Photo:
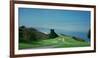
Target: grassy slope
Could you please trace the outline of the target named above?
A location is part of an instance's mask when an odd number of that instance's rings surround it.
[[[83,41],[79,41],[74,39],[70,36],[64,36],[60,35],[60,36],[54,39],[47,39],[39,41],[35,41],[34,43],[34,40],[31,44],[27,43],[20,43],[19,45],[19,49],[23,49],[32,48],[37,48],[48,47],[48,46],[52,48],[58,48],[71,47],[79,47],[90,46],[90,43]]]

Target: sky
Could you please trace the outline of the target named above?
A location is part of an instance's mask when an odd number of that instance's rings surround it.
[[[90,11],[84,11],[80,10],[82,11],[76,10],[65,10],[51,9],[42,9],[36,8],[38,9],[34,8],[19,8],[19,12],[18,10],[19,14],[19,25],[22,26],[23,25],[27,27],[32,27],[43,30],[52,29],[52,28],[56,30],[63,30],[67,32],[67,31],[70,32],[87,32],[89,30],[90,26]]]

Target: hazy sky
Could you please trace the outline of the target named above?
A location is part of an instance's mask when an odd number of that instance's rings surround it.
[[[90,11],[82,11],[68,10],[61,10],[47,9],[42,9],[28,8],[19,8],[19,22],[20,26],[23,25],[27,26],[28,27],[32,27],[44,29],[49,29],[54,28],[55,29],[69,31],[74,32],[72,31],[79,32],[87,32],[90,26]]]

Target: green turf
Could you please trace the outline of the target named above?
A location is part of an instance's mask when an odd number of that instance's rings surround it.
[[[90,43],[88,42],[77,40],[74,39],[70,36],[66,36],[60,35],[59,37],[52,39],[47,39],[38,41],[34,41],[31,43],[19,43],[19,49],[23,49],[36,48],[44,48],[42,47],[49,48],[47,47],[54,48],[62,48],[75,47],[79,47],[90,46]]]

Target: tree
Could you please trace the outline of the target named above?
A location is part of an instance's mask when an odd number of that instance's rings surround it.
[[[29,41],[28,37],[29,39],[29,33],[26,27],[24,26],[20,26],[19,29],[19,42],[28,42]]]
[[[54,29],[50,29],[49,39],[50,38],[55,38],[59,36],[55,33]]]
[[[91,32],[89,28],[88,34],[88,38],[91,38],[91,34],[90,36]]]

